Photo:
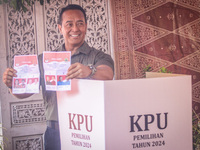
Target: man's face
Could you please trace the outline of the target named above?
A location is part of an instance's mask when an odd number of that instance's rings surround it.
[[[73,48],[74,47],[80,47],[84,42],[86,32],[87,28],[87,23],[86,25],[85,19],[83,13],[79,10],[66,10],[62,15],[62,25],[58,25],[58,27],[61,33],[64,37],[65,41],[65,47]]]
[[[17,86],[19,83],[19,82],[16,78],[15,83]]]
[[[22,81],[23,85],[25,82],[25,80],[23,78]]]
[[[30,83],[28,84],[32,84],[32,80],[30,78],[28,82]]]

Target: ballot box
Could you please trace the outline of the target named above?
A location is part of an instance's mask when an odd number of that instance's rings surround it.
[[[151,78],[104,81],[76,79],[72,80],[72,87],[71,91],[63,91],[57,92],[58,111],[59,117],[61,145],[61,150],[144,150],[192,150],[192,91],[191,76],[185,75],[174,75],[170,74],[169,77],[158,77],[161,75],[157,74],[152,76],[154,78]]]

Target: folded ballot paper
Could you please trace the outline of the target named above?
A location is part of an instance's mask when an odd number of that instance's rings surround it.
[[[47,51],[43,52],[43,61],[44,75],[46,90],[53,91],[64,91],[71,90],[71,80],[67,80],[66,77],[67,71],[71,64],[71,52],[45,52]],[[13,83],[12,88],[13,94],[30,93],[39,93],[39,83],[40,75],[38,63],[37,55],[22,55],[18,56],[14,56],[14,69],[17,70],[17,77],[13,77]]]
[[[45,51],[44,53],[43,51],[43,59],[44,75],[46,90],[53,91],[66,91],[71,90],[71,80],[67,80],[66,77],[67,71],[71,64],[71,52],[49,52]]]
[[[14,77],[13,79],[12,86],[12,90],[13,94],[30,93],[39,93],[39,83],[40,75],[39,71],[37,55],[21,55],[19,56],[15,56],[14,59],[14,69],[17,70],[17,77]]]

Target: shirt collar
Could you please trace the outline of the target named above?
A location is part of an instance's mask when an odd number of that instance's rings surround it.
[[[89,54],[89,53],[91,50],[89,46],[85,41],[81,46],[81,47],[78,48],[74,55],[76,55],[80,53],[87,54],[85,55]],[[66,51],[65,46],[65,42],[62,46],[61,52],[62,51]]]

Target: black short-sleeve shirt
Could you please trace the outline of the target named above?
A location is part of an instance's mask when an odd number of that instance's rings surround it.
[[[72,55],[71,60],[71,64],[78,62],[84,65],[92,64],[96,67],[100,65],[106,65],[112,68],[112,69],[114,73],[114,64],[113,60],[110,55],[106,54],[103,52],[91,47],[90,47],[85,41],[81,47],[77,49],[76,53]],[[48,120],[51,120],[58,121],[57,110],[57,96],[55,91],[47,91],[45,87],[44,73],[43,64],[43,54],[40,54],[38,60],[39,60],[40,76],[40,84],[42,87],[42,91],[43,97],[45,104],[46,112],[45,112],[47,121]],[[54,51],[65,51],[65,47],[64,43],[61,47]]]

